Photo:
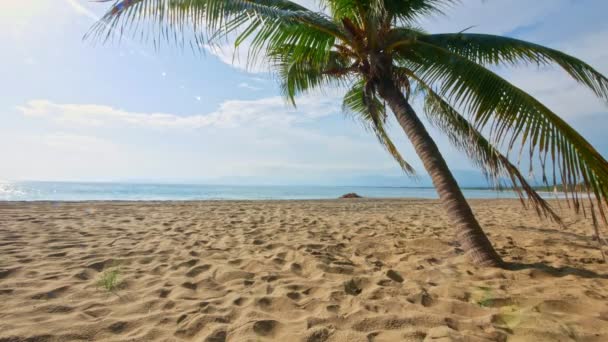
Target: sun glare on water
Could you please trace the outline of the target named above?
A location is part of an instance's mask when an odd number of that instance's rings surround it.
[[[0,180],[0,200],[13,200],[20,196],[25,195],[25,192],[21,189],[15,184],[7,181]]]

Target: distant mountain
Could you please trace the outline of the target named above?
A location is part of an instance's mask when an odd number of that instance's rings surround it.
[[[363,176],[346,177],[335,181],[334,185],[353,185],[366,186],[389,187],[432,187],[433,185],[429,175],[420,175],[416,178],[411,178],[404,175],[397,176],[375,175],[365,175]],[[459,184],[463,187],[487,187],[490,186],[481,172],[465,170],[454,170],[454,174]]]
[[[223,177],[205,181],[194,182],[197,183],[231,185],[277,185],[304,186],[308,185],[313,186],[360,186],[383,187],[433,187],[430,177],[426,175],[420,175],[416,178],[412,178],[405,175],[363,174],[365,175],[345,175],[337,176],[333,174],[325,176],[317,174],[313,176],[303,174],[299,175],[270,177],[269,176],[257,177]],[[468,170],[454,170],[454,174],[459,183],[462,187],[488,187],[489,185],[484,176],[480,172]]]

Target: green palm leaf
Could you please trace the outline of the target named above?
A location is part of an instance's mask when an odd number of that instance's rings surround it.
[[[410,24],[424,17],[440,14],[444,14],[444,10],[459,2],[459,0],[384,0],[384,7],[394,20],[396,20],[402,23]]]
[[[270,47],[268,53],[270,62],[278,77],[283,95],[295,106],[295,96],[312,90],[319,89],[323,86],[333,85],[334,86],[342,86],[346,84],[352,71],[352,66],[348,64],[349,60],[338,53],[327,49],[318,49],[297,45],[286,44]]]
[[[418,84],[424,96],[424,111],[430,122],[448,136],[453,145],[465,153],[477,167],[481,169],[489,180],[499,186],[502,179],[510,179],[510,188],[514,190],[523,202],[526,198],[539,215],[544,215],[561,224],[561,220],[546,201],[539,195],[520,172],[516,166],[484,137],[482,133],[475,129],[471,123],[448,103],[441,98],[435,91],[421,80],[417,79]]]
[[[344,113],[354,116],[363,124],[365,128],[370,130],[374,133],[381,144],[391,155],[408,175],[414,176],[415,171],[411,165],[405,161],[385,130],[385,118],[386,114],[384,105],[376,96],[366,91],[366,85],[364,80],[357,80],[345,95],[342,108]]]
[[[488,65],[532,63],[538,65],[557,64],[561,67],[576,80],[588,87],[599,97],[608,100],[608,79],[586,63],[576,58],[559,51],[533,43],[507,37],[482,34],[456,33],[458,34],[442,34],[424,35],[417,37],[420,41],[438,46],[478,63]]]
[[[187,41],[194,47],[199,49],[204,44],[213,43],[231,34],[237,34],[236,46],[251,37],[250,56],[255,59],[266,47],[268,42],[276,44],[299,42],[330,45],[336,37],[344,37],[344,31],[329,18],[321,13],[312,12],[304,7],[287,0],[123,0],[117,2],[99,21],[86,36],[105,41],[113,37],[112,33],[118,31],[121,37],[127,31],[142,32],[141,39],[151,39],[156,45],[163,41],[174,41],[182,44]],[[142,29],[145,23],[151,24],[147,31]]]
[[[437,93],[448,102],[471,114],[469,119],[476,130],[487,130],[491,141],[500,146],[505,146],[509,152],[518,145],[521,152],[525,147],[529,147],[530,167],[534,167],[532,160],[535,155],[540,162],[543,181],[547,182],[548,177],[544,166],[547,159],[551,161],[553,177],[552,182],[556,186],[559,181],[577,210],[581,209],[580,202],[582,192],[591,193],[603,204],[608,203],[608,162],[578,133],[562,119],[533,97],[508,82],[493,72],[466,58],[441,47],[422,42],[417,42],[400,51],[400,62],[427,85],[437,85]],[[604,209],[601,204],[598,210],[605,221]]]

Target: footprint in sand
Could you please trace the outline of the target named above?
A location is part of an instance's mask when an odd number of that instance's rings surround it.
[[[260,320],[262,321],[258,321],[253,324],[253,330],[257,335],[262,336],[268,336],[273,334],[279,324],[279,322],[274,320]]]
[[[186,276],[191,277],[195,277],[211,268],[211,265],[206,264],[204,265],[197,266],[189,270],[186,274]]]
[[[70,288],[69,286],[64,286],[57,288],[50,291],[46,292],[39,293],[32,296],[31,299],[38,300],[46,300],[58,298]]]
[[[192,290],[196,290],[198,286],[196,284],[189,282],[185,282],[180,285],[183,287]]]
[[[167,298],[171,291],[171,289],[161,289],[159,292],[159,297],[162,298]]]
[[[302,272],[302,266],[300,264],[296,263],[292,263],[290,267],[291,271],[297,274],[301,274]]]
[[[225,342],[227,337],[227,333],[225,330],[221,329],[215,331],[205,338],[204,342]]]

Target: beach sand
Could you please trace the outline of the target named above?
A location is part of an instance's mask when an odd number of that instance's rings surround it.
[[[0,203],[0,341],[151,341],[155,340],[230,341],[596,341],[608,341],[608,266],[602,263],[590,220],[567,214],[565,230],[548,221],[539,220],[533,211],[524,211],[517,200],[471,200],[480,222],[505,260],[515,263],[516,270],[477,268],[467,263],[437,200],[381,200],[349,199],[322,201],[286,201],[182,202]],[[101,278],[111,283],[112,275],[117,277],[116,288],[109,291],[100,284]]]

